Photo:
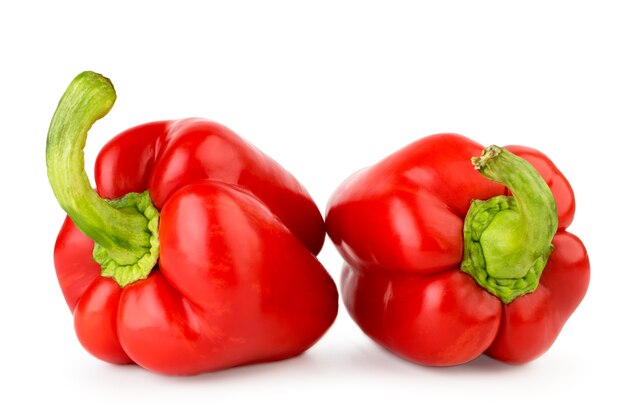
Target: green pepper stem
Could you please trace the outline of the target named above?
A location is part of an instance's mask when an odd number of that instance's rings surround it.
[[[147,192],[142,195],[142,208],[137,206],[138,198],[117,206],[100,198],[92,188],[84,169],[84,149],[88,132],[92,125],[110,111],[116,99],[116,94],[112,84],[107,78],[92,72],[83,72],[73,80],[62,97],[52,119],[47,137],[46,156],[48,178],[56,198],[61,206],[80,230],[97,244],[100,249],[100,259],[108,261],[108,274],[103,270],[103,275],[113,276],[122,286],[134,281],[134,277],[145,278],[148,274],[138,275],[134,268],[139,262],[143,262],[141,273],[146,273],[145,262],[147,257],[156,264],[158,253],[158,237],[149,227],[150,221],[158,220],[158,212],[152,205]],[[117,279],[114,267],[124,267],[124,280]],[[152,223],[152,229],[156,230],[158,224]],[[147,196],[149,205],[144,201]]]
[[[481,286],[507,303],[520,296],[535,290],[542,272],[553,249],[551,242],[557,229],[558,219],[554,197],[550,189],[539,173],[528,162],[505,149],[495,146],[488,146],[480,157],[472,158],[472,162],[477,170],[486,178],[504,185],[511,191],[512,196],[498,196],[485,201],[473,201],[466,217],[464,227],[464,256],[461,269],[472,276]]]

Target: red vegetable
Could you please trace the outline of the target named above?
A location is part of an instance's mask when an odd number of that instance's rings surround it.
[[[547,157],[534,149],[516,146],[505,149],[493,146],[486,149],[482,157],[470,159],[481,152],[481,145],[459,135],[441,134],[418,140],[345,181],[336,191],[329,202],[326,221],[328,233],[346,261],[342,276],[342,296],[349,313],[366,334],[390,351],[415,362],[428,365],[455,365],[469,361],[484,353],[496,359],[512,363],[528,362],[543,354],[554,342],[566,321],[585,295],[589,281],[589,262],[585,248],[579,239],[565,230],[573,219],[575,207],[574,195],[568,181]]]
[[[147,369],[166,374],[187,375],[250,363],[284,359],[301,353],[318,341],[336,318],[338,297],[334,282],[315,257],[322,246],[325,234],[322,217],[309,195],[299,182],[277,163],[221,125],[198,118],[145,124],[121,133],[106,145],[96,160],[97,193],[92,190],[85,172],[82,152],[90,125],[110,111],[116,94],[108,79],[87,71],[73,81],[60,102],[50,127],[47,146],[48,175],[56,197],[69,216],[58,235],[54,257],[60,286],[74,317],[76,333],[83,346],[94,356],[112,363],[136,363]]]

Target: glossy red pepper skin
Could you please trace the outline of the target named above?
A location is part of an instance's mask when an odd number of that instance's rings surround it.
[[[59,283],[74,317],[77,336],[85,348],[98,358],[113,363],[136,363],[147,369],[164,374],[188,375],[256,362],[279,360],[298,355],[314,344],[329,328],[337,314],[338,299],[336,285],[315,256],[322,247],[325,231],[322,217],[308,193],[297,180],[273,160],[223,126],[202,119],[185,119],[171,122],[158,122],[139,126],[122,133],[110,141],[97,156],[95,175],[98,194],[104,198],[118,198],[130,192],[148,191],[161,216],[159,232],[161,251],[158,265],[147,278],[121,288],[114,280],[100,275],[100,266],[92,260],[93,243],[67,218],[58,236],[54,257]]]
[[[517,146],[507,147],[511,152],[527,160],[544,178],[555,197],[559,222],[558,230],[552,241],[555,248],[542,275],[537,290],[506,304],[480,287],[471,277],[459,270],[463,254],[463,224],[471,199],[485,199],[508,193],[506,188],[482,177],[472,166],[470,158],[481,153],[483,146],[460,135],[440,134],[418,140],[348,179],[336,190],[329,202],[326,218],[327,231],[345,260],[341,283],[343,301],[351,316],[368,336],[392,352],[420,364],[442,366],[465,363],[484,353],[496,359],[511,363],[524,363],[539,357],[553,344],[564,324],[583,298],[588,287],[590,268],[585,247],[579,239],[566,231],[574,216],[575,206],[574,194],[567,180],[545,155],[533,149]]]

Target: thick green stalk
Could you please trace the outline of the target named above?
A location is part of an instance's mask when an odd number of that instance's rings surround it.
[[[482,175],[491,180],[505,185],[511,192],[512,196],[497,196],[485,201],[473,200],[466,217],[464,227],[464,256],[461,269],[472,276],[478,284],[507,303],[522,295],[534,291],[537,287],[542,272],[553,249],[551,242],[558,224],[555,201],[551,191],[541,176],[528,162],[505,149],[495,146],[489,146],[483,152],[482,157],[472,158],[472,162]]]
[[[138,279],[147,277],[158,258],[158,211],[154,207],[147,192],[143,194],[130,194],[120,200],[112,202],[101,199],[92,188],[84,169],[84,149],[88,132],[92,125],[110,111],[116,99],[116,94],[112,84],[107,78],[92,72],[83,72],[72,81],[60,101],[49,128],[46,150],[46,159],[49,182],[59,203],[79,229],[97,244],[93,257],[103,266],[103,275],[111,276],[123,286]]]

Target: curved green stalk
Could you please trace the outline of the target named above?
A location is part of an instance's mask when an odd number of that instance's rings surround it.
[[[116,93],[109,79],[92,72],[83,72],[73,80],[62,97],[52,119],[47,137],[46,159],[49,182],[59,203],[79,229],[97,244],[93,256],[103,267],[103,275],[111,276],[122,286],[141,278],[145,278],[156,264],[159,252],[158,231],[158,213],[147,192],[143,194],[129,194],[120,201],[111,202],[101,199],[92,188],[84,169],[84,148],[88,132],[92,125],[110,111],[116,99]]]
[[[505,303],[509,303],[518,297],[536,289],[542,272],[553,249],[551,242],[557,229],[558,219],[554,197],[549,187],[540,175],[528,162],[505,149],[495,146],[489,146],[483,152],[482,157],[472,158],[472,162],[482,175],[491,180],[505,185],[511,192],[513,196],[497,196],[485,201],[473,200],[464,223],[464,258],[460,269],[471,275],[479,285],[498,297]]]

